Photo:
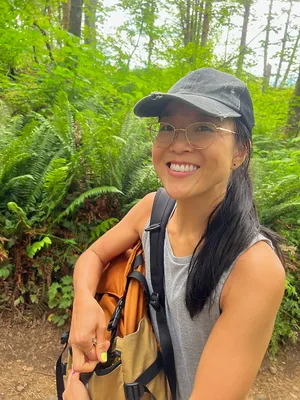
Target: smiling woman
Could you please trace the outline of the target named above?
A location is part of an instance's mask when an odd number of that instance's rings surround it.
[[[155,92],[140,101],[133,110],[139,117],[158,117],[158,121],[149,127],[153,144],[152,157],[155,170],[168,194],[176,203],[167,225],[164,243],[165,310],[174,351],[176,382],[176,400],[241,400],[245,398],[254,380],[270,340],[276,316],[284,291],[285,275],[277,236],[259,224],[254,205],[248,168],[252,144],[253,111],[251,98],[245,84],[233,76],[210,68],[195,70],[180,80],[166,93]],[[78,372],[85,371],[88,365],[101,357],[107,351],[107,343],[104,338],[105,322],[102,309],[93,298],[104,265],[131,246],[138,239],[142,240],[146,270],[146,280],[151,293],[150,249],[149,222],[154,196],[152,192],[142,200],[113,228],[95,242],[79,259],[75,268],[74,281],[75,297],[70,339],[75,349],[73,353],[73,369]],[[71,377],[64,399],[85,399],[73,390]],[[150,307],[151,320],[157,339],[161,341],[154,308]],[[100,347],[91,350],[91,342],[96,337]],[[81,385],[75,373],[74,384]]]

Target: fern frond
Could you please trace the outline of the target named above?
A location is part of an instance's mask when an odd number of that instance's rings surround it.
[[[9,202],[7,205],[7,206],[9,210],[10,211],[18,217],[19,221],[23,223],[27,228],[30,228],[31,224],[27,217],[26,212],[14,202]]]
[[[114,187],[108,186],[102,186],[104,187],[100,187],[94,188],[82,194],[69,205],[66,210],[65,210],[55,219],[54,223],[56,223],[61,220],[64,216],[68,215],[73,212],[76,208],[80,206],[84,203],[85,199],[98,196],[105,194],[110,194],[114,193],[123,194],[121,191]]]
[[[298,197],[285,202],[281,204],[276,205],[267,209],[262,210],[261,214],[260,212],[260,217],[263,223],[266,224],[273,222],[275,219],[279,218],[285,213],[290,212],[292,211],[294,215],[299,215],[300,213],[300,202],[299,195]]]

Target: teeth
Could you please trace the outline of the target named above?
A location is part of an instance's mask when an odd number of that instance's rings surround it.
[[[197,167],[193,165],[188,165],[180,164],[182,165],[171,163],[170,165],[170,169],[177,172],[191,172],[197,169]]]

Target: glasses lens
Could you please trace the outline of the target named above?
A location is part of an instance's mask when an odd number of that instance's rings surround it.
[[[199,149],[203,149],[209,147],[212,143],[214,140],[216,133],[216,129],[214,125],[210,123],[194,123],[187,128],[187,136],[189,141],[192,146]]]
[[[154,145],[158,147],[168,147],[171,143],[173,139],[174,135],[174,129],[172,125],[166,123],[160,122],[151,125],[150,131],[151,133],[151,138]]]

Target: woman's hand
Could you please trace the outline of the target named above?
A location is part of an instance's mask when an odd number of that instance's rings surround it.
[[[105,340],[106,322],[105,314],[98,303],[88,290],[87,291],[76,295],[74,301],[69,343],[72,345],[73,369],[76,372],[89,372],[94,369],[98,362],[107,362],[107,351],[110,345],[109,341]]]
[[[69,375],[67,381],[66,388],[63,394],[63,400],[90,400],[90,398],[87,390],[84,385],[79,379],[79,373],[76,373],[72,371]]]

